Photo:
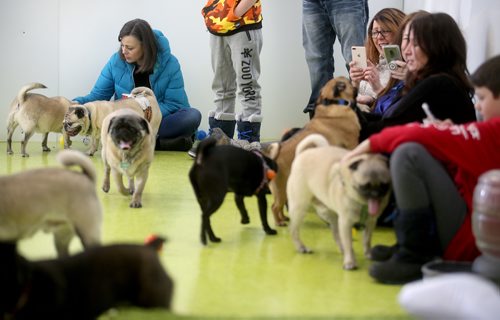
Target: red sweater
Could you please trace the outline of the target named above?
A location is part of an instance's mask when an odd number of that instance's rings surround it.
[[[424,146],[432,155],[446,166],[458,189],[467,204],[468,212],[466,219],[461,227],[445,250],[444,259],[453,260],[471,261],[480,254],[476,246],[472,230],[472,204],[473,192],[480,175],[489,170],[500,168],[500,117],[484,122],[472,122],[467,124],[447,126],[424,125],[420,123],[413,123],[403,126],[388,127],[378,134],[374,134],[369,138],[372,152],[389,153],[393,152],[396,147],[406,142],[416,142]]]

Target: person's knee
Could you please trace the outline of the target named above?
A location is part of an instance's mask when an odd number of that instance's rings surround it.
[[[416,162],[415,160],[417,159],[419,154],[426,153],[427,151],[422,145],[414,142],[409,142],[398,146],[392,154],[390,158],[390,166],[392,175],[403,170],[408,170],[410,166],[415,166]]]

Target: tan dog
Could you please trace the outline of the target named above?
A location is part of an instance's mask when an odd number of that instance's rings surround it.
[[[69,136],[84,135],[91,137],[91,145],[86,154],[91,156],[98,150],[101,134],[101,129],[103,126],[103,121],[105,117],[114,111],[120,109],[129,109],[133,110],[148,120],[152,129],[152,134],[155,138],[158,132],[162,117],[158,103],[152,90],[146,87],[139,87],[132,90],[129,98],[115,101],[99,101],[89,102],[83,105],[78,105],[70,107],[64,118],[64,129]],[[70,147],[65,145],[65,148]]]
[[[76,234],[80,239],[84,248],[100,244],[101,240],[102,208],[96,193],[96,173],[93,165],[89,158],[81,152],[68,150],[63,150],[57,154],[58,161],[65,167],[76,165],[80,167],[84,173],[60,168],[46,168],[31,170],[7,176],[0,177],[0,184],[2,188],[0,195],[0,241],[10,241],[30,237],[39,230],[54,232],[55,247],[59,256],[68,256],[71,238]]]
[[[322,89],[320,93],[315,111],[315,116],[300,130],[287,140],[280,142],[270,144],[263,152],[272,159],[276,161],[279,169],[275,178],[271,181],[269,186],[274,198],[274,202],[272,205],[273,214],[277,225],[286,225],[285,221],[287,220],[283,212],[283,208],[286,203],[286,186],[292,162],[295,156],[295,149],[298,143],[309,134],[314,133],[319,133],[326,137],[330,144],[339,146],[350,149],[354,148],[358,143],[360,129],[360,125],[355,112],[351,109],[350,105],[355,103],[357,92],[348,79],[344,77],[339,77],[329,81]]]
[[[43,95],[28,92],[34,89],[45,88],[47,87],[40,83],[31,83],[22,87],[13,101],[11,105],[7,123],[7,154],[13,154],[12,147],[12,135],[19,125],[24,133],[24,138],[21,144],[21,153],[24,158],[30,156],[26,151],[27,143],[34,133],[43,133],[42,149],[47,152],[52,150],[47,146],[48,132],[63,132],[65,143],[70,146],[71,142],[66,134],[62,130],[64,116],[71,104],[69,100],[63,97],[47,97]]]
[[[132,194],[132,200],[129,207],[138,208],[142,207],[142,195],[148,176],[149,168],[153,160],[154,154],[155,138],[150,124],[141,116],[131,109],[120,109],[111,113],[104,118],[101,135],[102,147],[102,158],[105,168],[104,180],[102,188],[104,192],[108,192],[110,188],[110,172],[112,172],[115,181],[120,193],[127,195]],[[122,177],[124,174],[128,179],[128,188],[124,187]],[[135,186],[134,178],[137,178],[137,186]]]
[[[292,166],[287,186],[288,203],[291,222],[290,227],[291,235],[297,250],[302,253],[308,253],[313,252],[303,244],[299,235],[299,229],[311,203],[315,206],[317,214],[329,224],[335,240],[344,256],[343,261],[343,267],[348,270],[355,269],[357,265],[352,245],[352,227],[358,223],[365,226],[363,236],[364,253],[369,259],[371,248],[371,238],[377,219],[388,203],[391,187],[391,179],[387,159],[380,154],[366,154],[354,157],[344,163],[339,161],[348,151],[347,149],[329,145],[325,137],[318,134],[312,134],[301,141],[296,148],[296,156]],[[363,214],[364,210],[368,211],[367,215]]]

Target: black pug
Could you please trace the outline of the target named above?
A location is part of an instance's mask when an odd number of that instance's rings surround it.
[[[156,248],[162,245],[155,241],[148,245],[119,244],[95,247],[73,256],[58,259],[37,261],[29,261],[17,253],[15,242],[0,242],[0,319],[94,319],[110,308],[123,305],[132,305],[145,308],[170,308],[173,290],[173,282],[161,265]]]
[[[221,242],[220,238],[216,237],[211,226],[210,217],[222,204],[227,192],[234,192],[235,201],[241,216],[241,224],[248,224],[250,220],[244,204],[244,197],[256,195],[258,199],[258,204],[261,221],[265,233],[271,235],[277,234],[276,230],[270,228],[267,221],[267,203],[266,196],[269,192],[267,184],[269,180],[273,178],[278,169],[276,162],[266,157],[257,151],[250,151],[230,145],[216,145],[216,139],[209,137],[200,142],[197,149],[195,161],[189,173],[189,178],[202,211],[201,236],[201,241],[205,246],[207,242],[207,235],[212,242]]]

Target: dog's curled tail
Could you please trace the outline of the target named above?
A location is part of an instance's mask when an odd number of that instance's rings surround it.
[[[196,155],[196,160],[195,160],[197,165],[201,165],[203,162],[208,150],[216,146],[217,141],[215,138],[211,137],[207,137],[200,142],[197,148]]]
[[[20,89],[17,96],[18,103],[23,104],[26,100],[26,93],[34,89],[43,89],[47,88],[46,86],[40,83],[33,82],[35,83],[31,83],[27,84]]]
[[[63,166],[68,167],[76,165],[80,167],[85,175],[95,184],[97,180],[95,168],[91,160],[83,153],[79,151],[66,149],[68,150],[63,150],[58,153],[56,158]]]
[[[295,156],[299,155],[302,152],[307,149],[312,148],[321,147],[325,147],[330,145],[328,141],[323,135],[314,133],[316,134],[311,134],[305,137],[297,146],[295,150]]]

